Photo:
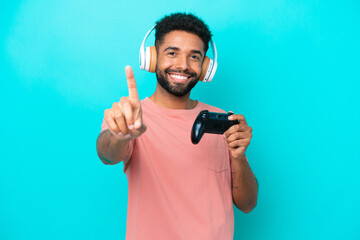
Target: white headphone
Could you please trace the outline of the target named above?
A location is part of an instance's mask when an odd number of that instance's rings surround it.
[[[145,42],[150,33],[152,32],[156,25],[155,25],[148,31],[141,45],[140,50],[139,56],[140,68],[141,69],[152,72],[155,72],[156,70],[157,55],[155,46],[148,47],[144,48]],[[214,42],[210,39],[210,41],[214,57],[214,60],[210,59],[209,57],[205,56],[203,63],[199,80],[203,81],[204,82],[210,82],[213,78],[215,74],[217,67],[217,52],[216,47]]]

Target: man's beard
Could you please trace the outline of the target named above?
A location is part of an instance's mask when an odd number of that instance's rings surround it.
[[[188,70],[183,71],[181,70],[171,70],[168,68],[163,71],[165,72],[156,71],[157,80],[160,85],[169,93],[173,95],[178,97],[182,97],[189,93],[192,89],[198,82],[199,76],[197,76],[197,74],[193,72],[189,72]],[[191,76],[189,77],[194,79],[191,81],[186,85],[185,85],[181,83],[175,83],[174,82],[175,86],[171,84],[169,79],[168,78],[168,73],[183,73]]]

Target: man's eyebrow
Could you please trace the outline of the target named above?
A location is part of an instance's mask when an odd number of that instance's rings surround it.
[[[175,51],[181,50],[179,48],[171,46],[167,47],[165,50],[164,48],[164,52],[168,50],[177,50]]]
[[[200,54],[201,58],[203,56],[201,52],[202,51],[196,50],[192,50],[191,52],[195,54]]]

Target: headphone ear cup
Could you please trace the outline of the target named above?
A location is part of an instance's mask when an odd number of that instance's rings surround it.
[[[199,79],[201,81],[203,81],[207,72],[209,66],[210,60],[210,58],[206,56],[205,57],[202,64],[201,73]]]
[[[156,48],[155,46],[151,46],[150,49],[150,57],[149,70],[150,72],[155,73],[156,69],[157,61],[157,55]]]

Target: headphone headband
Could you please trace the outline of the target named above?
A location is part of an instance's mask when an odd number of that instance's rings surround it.
[[[145,36],[145,37],[141,45],[140,50],[139,59],[140,65],[140,69],[146,70],[145,67],[145,50],[144,48],[145,42],[150,33],[151,33],[156,26],[155,24],[147,33]]]

